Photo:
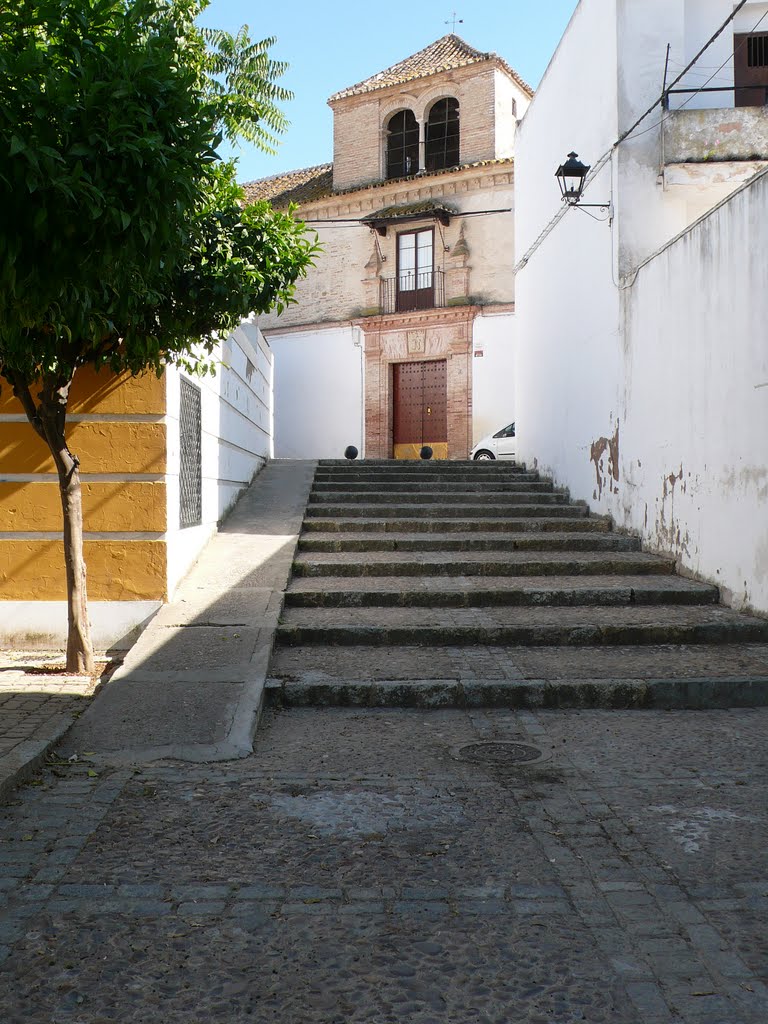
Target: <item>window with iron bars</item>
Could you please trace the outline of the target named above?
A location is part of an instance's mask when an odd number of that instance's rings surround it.
[[[180,404],[179,425],[180,447],[179,483],[180,503],[180,526],[185,527],[199,525],[202,521],[202,471],[201,440],[201,390],[184,378],[180,378]]]
[[[386,175],[387,179],[403,177],[416,174],[419,169],[419,128],[415,116],[411,110],[403,110],[391,117],[387,125],[387,160]]]
[[[768,34],[762,35],[755,35],[747,37],[747,66],[751,68],[768,67]]]
[[[452,97],[437,101],[432,107],[426,124],[425,145],[425,166],[427,171],[434,171],[456,166],[460,161],[459,102]]]

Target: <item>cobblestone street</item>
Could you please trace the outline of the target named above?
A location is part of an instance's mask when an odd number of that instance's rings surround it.
[[[691,712],[303,710],[269,711],[259,731],[256,754],[242,761],[201,766],[167,762],[143,768],[100,768],[82,751],[77,761],[50,765],[2,810],[0,1019],[9,1024],[193,1024],[279,1021],[283,1024],[354,1022],[589,1024],[763,1024],[768,1017],[767,965],[766,763],[764,710]]]

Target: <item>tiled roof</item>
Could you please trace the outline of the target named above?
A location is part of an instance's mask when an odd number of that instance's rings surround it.
[[[411,56],[357,84],[331,95],[329,102],[391,86],[401,84],[437,73],[491,60],[506,70],[518,84],[532,95],[534,91],[508,64],[495,53],[478,51],[455,34],[448,34]]]
[[[423,200],[416,202],[389,206],[361,218],[363,223],[391,220],[397,220],[415,218],[421,215],[436,214],[452,215],[457,212],[454,208],[442,202],[435,200]]]
[[[328,196],[333,193],[333,183],[332,164],[328,163],[304,169],[287,172],[247,183],[242,185],[248,203],[266,199],[270,201],[275,208],[287,207],[290,203],[302,204]]]

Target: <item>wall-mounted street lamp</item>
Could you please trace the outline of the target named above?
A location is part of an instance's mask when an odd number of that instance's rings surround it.
[[[579,203],[583,192],[584,183],[590,167],[579,161],[577,152],[570,152],[566,162],[560,165],[555,173],[560,188],[563,201],[570,205],[575,205]]]
[[[582,204],[581,200],[586,179],[591,167],[583,164],[578,158],[578,153],[570,152],[566,162],[560,165],[555,173],[561,192],[562,200],[569,206],[574,206],[606,209],[610,209],[610,202],[594,204]]]

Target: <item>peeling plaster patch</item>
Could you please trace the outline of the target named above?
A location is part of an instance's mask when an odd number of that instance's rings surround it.
[[[744,822],[755,822],[759,819],[729,811],[707,807],[684,812],[672,805],[650,805],[649,810],[676,820],[665,823],[667,830],[686,853],[698,853],[702,845],[709,840],[714,826],[718,823],[739,821]],[[685,813],[688,817],[681,817]]]
[[[611,438],[601,437],[591,445],[590,460],[594,463],[597,483],[597,500],[602,497],[603,488],[607,486],[611,493],[618,493],[618,488],[608,481],[609,476],[613,481],[618,482],[620,477],[619,464],[619,425],[618,422]],[[608,451],[608,458],[607,475],[604,466],[604,456]]]
[[[680,490],[683,494],[687,493],[687,483],[684,479],[684,471],[681,463],[679,471],[670,473],[662,479],[662,494],[661,499],[656,499],[657,513],[654,525],[656,537],[656,542],[661,549],[672,551],[678,554],[683,553],[690,557],[690,548],[691,538],[688,530],[683,534],[679,523],[676,523],[674,506],[676,486],[680,482]],[[667,499],[669,499],[669,518],[667,518]]]

